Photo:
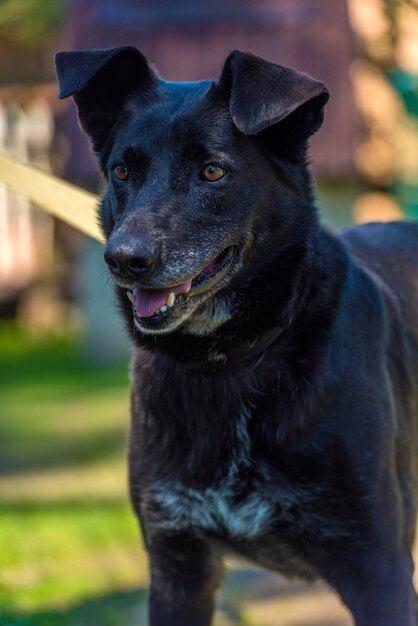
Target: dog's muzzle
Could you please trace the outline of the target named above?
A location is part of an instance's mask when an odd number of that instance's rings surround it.
[[[188,278],[182,282],[167,287],[155,289],[144,287],[139,284],[128,291],[127,295],[132,304],[134,317],[136,325],[142,332],[169,332],[175,328],[193,312],[198,304],[215,292],[225,283],[237,257],[238,250],[236,246],[230,246],[208,263],[204,268],[193,277]]]

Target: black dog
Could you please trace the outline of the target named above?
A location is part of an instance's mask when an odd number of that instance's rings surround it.
[[[154,626],[205,626],[211,623],[215,591],[221,579],[223,553],[231,550],[266,567],[291,576],[322,577],[338,592],[360,626],[413,626],[417,624],[411,548],[414,534],[417,430],[418,308],[418,225],[401,223],[365,225],[335,236],[319,225],[306,155],[307,139],[320,127],[329,93],[323,84],[303,74],[236,50],[227,58],[219,81],[177,84],[161,81],[134,47],[60,53],[56,58],[62,98],[74,95],[82,126],[91,138],[107,183],[99,215],[107,241],[105,258],[116,283],[121,306],[134,340],[130,481],[133,504],[141,522],[151,562],[150,623]]]

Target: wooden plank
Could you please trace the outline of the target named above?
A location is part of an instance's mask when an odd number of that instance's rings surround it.
[[[96,216],[98,201],[98,197],[33,166],[28,165],[0,154],[0,180],[14,191],[22,195],[48,213],[66,222],[78,230],[99,241],[103,242],[104,238],[98,225]]]

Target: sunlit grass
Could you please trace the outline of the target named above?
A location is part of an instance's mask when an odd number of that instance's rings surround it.
[[[135,588],[141,581],[140,572],[145,558],[141,552],[136,525],[127,505],[96,502],[90,505],[71,504],[36,507],[7,507],[0,523],[1,548],[0,601],[3,610],[31,613],[54,606],[67,606],[86,598],[121,589]]]
[[[126,363],[108,370],[86,363],[79,342],[66,338],[52,337],[41,340],[23,334],[20,329],[11,326],[0,331],[0,624],[48,624],[46,612],[76,605],[89,599],[141,587],[145,581],[145,557],[141,548],[137,524],[128,503],[125,455],[128,426],[128,377]]]

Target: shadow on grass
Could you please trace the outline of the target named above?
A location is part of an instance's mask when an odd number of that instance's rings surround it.
[[[2,613],[0,608],[0,625],[5,626],[119,626],[146,626],[146,602],[147,594],[146,590],[141,588],[134,591],[116,593],[92,600],[88,600],[70,608],[36,612],[29,615],[22,612],[14,612]]]
[[[113,366],[88,363],[83,347],[83,338],[77,336],[37,338],[24,332],[20,327],[0,323],[0,388],[3,392],[20,393],[23,388],[32,388],[48,386],[49,393],[53,396],[53,390],[57,388],[60,394],[67,389],[72,393],[89,393],[92,385],[97,389],[106,389],[109,384],[114,388],[128,387],[128,371],[127,362],[116,362]]]
[[[98,496],[93,499],[89,499],[85,501],[75,497],[63,500],[41,501],[34,500],[14,501],[0,504],[0,508],[1,514],[5,516],[7,513],[24,515],[35,514],[43,515],[49,512],[66,514],[74,516],[83,513],[92,515],[94,511],[99,511],[102,515],[104,511],[119,511],[128,512],[132,515],[132,519],[136,520],[128,498],[102,497]]]
[[[127,426],[110,429],[106,432],[88,432],[61,435],[59,432],[46,435],[41,434],[37,436],[30,432],[22,434],[21,439],[17,440],[12,428],[8,429],[4,424],[0,429],[1,444],[0,449],[0,475],[5,475],[39,470],[60,469],[70,468],[75,465],[89,465],[102,460],[124,456],[128,438],[127,431]]]
[[[2,402],[0,409],[0,475],[68,467],[122,457],[126,448],[128,421],[128,364],[116,364],[111,367],[93,366],[87,362],[83,353],[80,338],[54,338],[39,340],[22,332],[16,327],[7,328],[0,325],[0,395]]]
[[[31,391],[48,386],[48,396],[51,400],[61,398],[64,394],[67,398],[76,393],[80,398],[90,394],[93,386],[97,391],[108,389],[109,385],[113,388],[128,389],[128,362],[115,367],[93,366],[88,364],[79,354],[60,352],[56,354],[48,353],[44,355],[25,355],[17,359],[9,359],[8,363],[0,359],[0,387],[5,394],[21,393],[22,389]]]

